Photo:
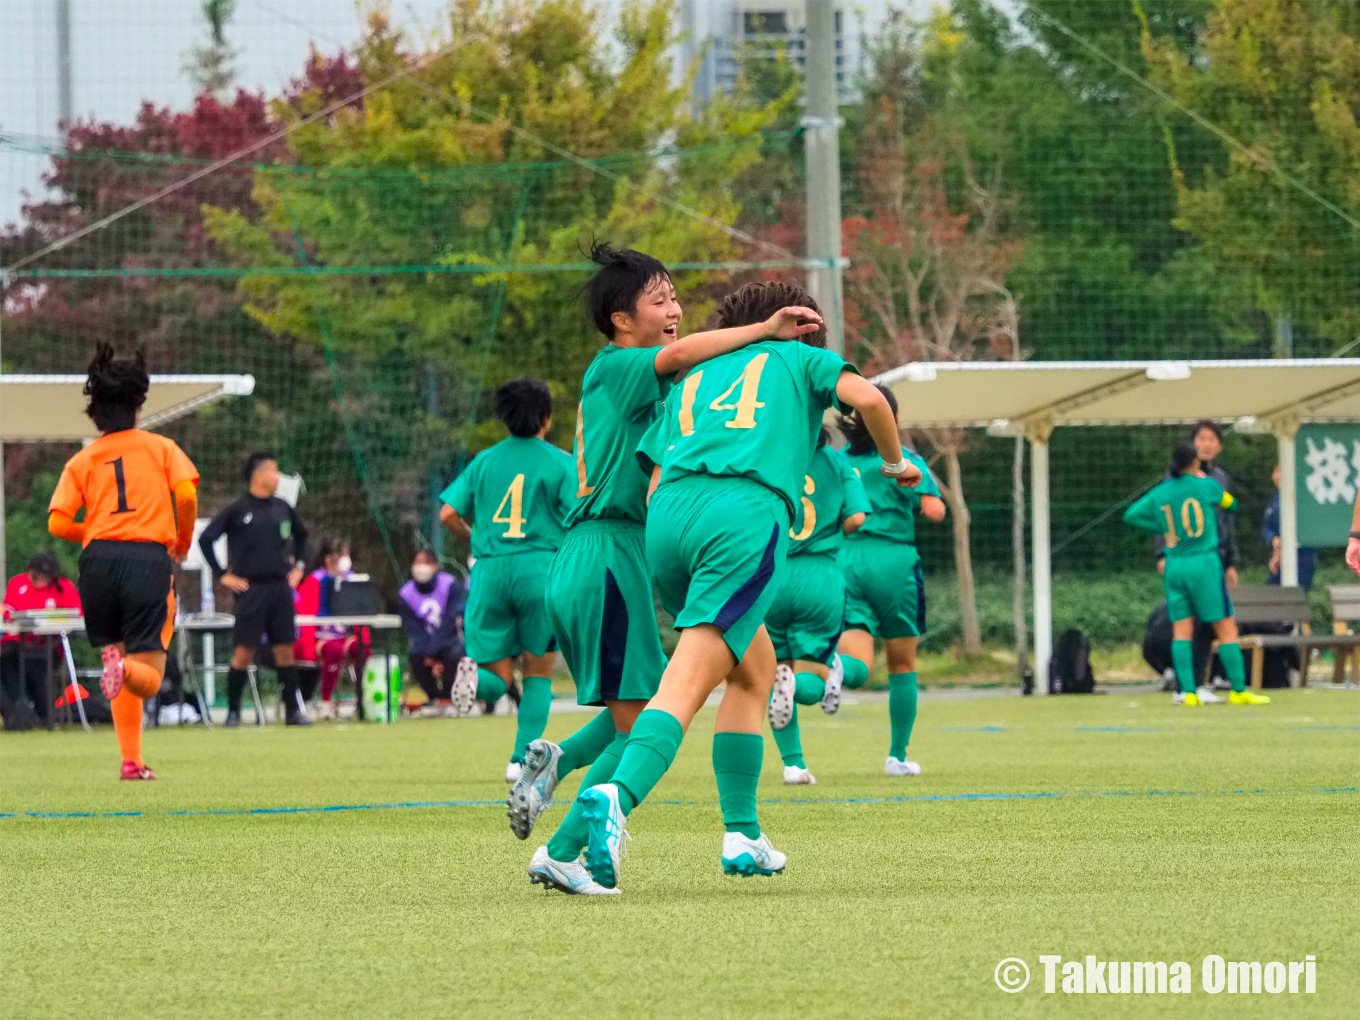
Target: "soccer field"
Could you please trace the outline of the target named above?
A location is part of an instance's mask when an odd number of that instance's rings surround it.
[[[513,719],[415,721],[389,726],[150,731],[145,752],[160,781],[119,784],[111,732],[0,735],[0,998],[5,1018],[338,1017],[1354,1017],[1360,1008],[1360,972],[1355,967],[1360,699],[1350,692],[1283,691],[1268,708],[1174,709],[1165,694],[1119,692],[1089,698],[924,697],[912,750],[927,772],[915,781],[881,775],[888,721],[883,701],[850,703],[835,717],[804,711],[804,746],[820,786],[784,788],[772,741],[767,740],[761,821],[790,863],[775,879],[725,879],[718,866],[721,826],[709,758],[712,710],[701,713],[672,771],[634,816],[619,898],[573,898],[529,886],[524,871],[537,839],[519,844],[505,826],[502,773]],[[1040,953],[1072,959],[1189,961],[1195,990],[1179,996],[1044,994]],[[1210,995],[1201,988],[1201,958],[1213,952],[1235,961],[1317,961],[1316,994]],[[1026,960],[1033,978],[1020,994],[998,991],[993,970],[1007,956]],[[546,735],[560,740],[586,717],[554,713]],[[564,792],[535,835],[544,839],[563,812]]]

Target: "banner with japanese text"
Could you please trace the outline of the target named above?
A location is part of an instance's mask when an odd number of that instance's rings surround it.
[[[1296,440],[1296,465],[1299,545],[1303,547],[1336,547],[1346,545],[1360,478],[1360,424],[1337,424],[1333,425],[1310,425],[1300,428]]]

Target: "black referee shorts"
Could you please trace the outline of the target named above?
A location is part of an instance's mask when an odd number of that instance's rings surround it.
[[[127,652],[167,652],[173,631],[176,606],[173,585],[173,564],[165,547],[159,543],[138,541],[92,540],[80,556],[78,588],[88,641],[95,647],[123,643]]]
[[[235,647],[259,648],[262,637],[267,636],[269,646],[291,645],[296,639],[294,620],[295,616],[293,592],[286,579],[250,581],[250,586],[246,591],[235,595],[233,641]]]

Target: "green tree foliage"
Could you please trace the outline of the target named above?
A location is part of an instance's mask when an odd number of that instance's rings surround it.
[[[1220,0],[1190,49],[1179,46],[1164,34],[1149,30],[1143,41],[1150,64],[1179,100],[1242,144],[1227,150],[1228,158],[1180,179],[1178,226],[1194,235],[1221,264],[1237,268],[1250,283],[1256,305],[1268,315],[1289,314],[1300,333],[1299,344],[1308,353],[1328,353],[1360,333],[1360,304],[1356,298],[1360,269],[1360,126],[1360,12],[1353,3],[1330,0],[1296,3],[1285,0]]]

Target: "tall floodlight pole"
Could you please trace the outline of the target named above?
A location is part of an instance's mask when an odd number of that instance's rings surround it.
[[[70,0],[57,0],[56,9],[59,123],[70,123],[73,117],[73,96],[71,34],[71,15]]]
[[[806,226],[809,290],[822,312],[828,331],[828,347],[838,353],[844,353],[840,191],[838,94],[836,76],[836,37],[834,0],[806,0],[805,53],[805,83],[806,105],[803,119],[806,160]]]

